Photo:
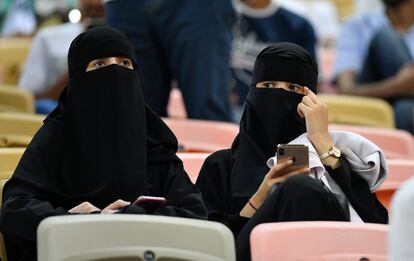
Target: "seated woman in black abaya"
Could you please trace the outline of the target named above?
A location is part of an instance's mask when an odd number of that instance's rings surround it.
[[[177,140],[168,127],[144,102],[139,84],[133,46],[125,34],[108,27],[97,27],[79,35],[72,43],[68,55],[69,72],[70,78],[67,86],[60,98],[59,105],[46,119],[26,150],[11,179],[5,184],[0,220],[0,229],[4,236],[8,260],[36,260],[36,229],[40,222],[48,216],[97,213],[108,214],[116,213],[149,214],[145,209],[132,203],[139,196],[145,195],[165,197],[168,202],[153,214],[206,219],[206,211],[199,192],[195,188],[183,168],[181,160],[176,156]]]
[[[341,221],[387,223],[388,215],[386,210],[377,199],[366,179],[354,171],[354,160],[350,163],[347,157],[337,155],[334,151],[338,151],[335,142],[349,139],[354,146],[359,146],[355,140],[362,141],[363,147],[357,149],[374,150],[375,160],[382,154],[375,145],[355,134],[343,133],[332,135],[328,130],[328,117],[327,106],[315,95],[318,75],[317,65],[306,51],[298,45],[287,43],[278,43],[263,50],[258,56],[254,68],[252,85],[250,88],[240,126],[240,131],[231,148],[216,152],[207,158],[200,172],[196,185],[200,190],[209,213],[209,219],[221,222],[228,226],[237,238],[237,260],[250,260],[249,238],[251,230],[259,223],[289,221]],[[277,145],[289,143],[298,138],[307,140],[323,170],[323,179],[312,175],[313,167],[288,172],[288,167],[294,163],[291,159],[274,165],[270,170],[266,163],[275,154]]]

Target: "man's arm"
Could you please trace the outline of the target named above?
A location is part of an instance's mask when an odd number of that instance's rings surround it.
[[[66,85],[69,79],[69,77],[68,73],[64,73],[64,75],[63,75],[57,79],[57,80],[52,86],[48,88],[44,91],[36,93],[35,95],[37,99],[43,99],[47,98],[51,99],[58,100],[60,94]]]
[[[381,98],[386,98],[398,96],[410,96],[414,95],[414,64],[407,64],[400,70],[398,74],[392,77],[385,80],[373,83],[368,84],[364,84],[358,85],[356,82],[357,73],[353,71],[346,71],[340,74],[337,79],[340,94],[374,97]]]

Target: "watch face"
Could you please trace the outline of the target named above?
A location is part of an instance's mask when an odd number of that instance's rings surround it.
[[[330,154],[335,157],[338,158],[342,157],[341,156],[341,151],[335,146],[333,146],[330,152],[331,152]]]

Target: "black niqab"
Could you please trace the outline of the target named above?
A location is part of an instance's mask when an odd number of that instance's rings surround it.
[[[266,164],[267,159],[273,156],[278,144],[288,143],[306,131],[305,121],[297,114],[297,105],[301,102],[303,95],[281,89],[269,88],[255,88],[256,84],[263,81],[281,81],[306,86],[316,93],[316,87],[318,75],[317,65],[307,51],[295,44],[289,43],[278,43],[264,49],[258,56],[256,60],[253,75],[253,82],[250,88],[240,125],[240,131],[231,148],[232,154],[232,193],[237,197],[251,197],[256,191],[268,171]]]

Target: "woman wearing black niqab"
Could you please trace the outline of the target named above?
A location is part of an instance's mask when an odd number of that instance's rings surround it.
[[[132,46],[126,35],[110,27],[97,27],[79,35],[72,43],[68,55],[69,73],[70,77],[68,85],[60,97],[59,105],[46,119],[43,126],[37,133],[26,150],[11,179],[5,184],[0,220],[0,229],[4,236],[9,260],[36,260],[36,230],[39,223],[46,217],[59,215],[98,213],[116,213],[148,214],[143,208],[130,204],[139,196],[146,195],[164,197],[169,201],[154,214],[195,218],[206,218],[206,211],[199,193],[194,187],[183,168],[182,162],[175,154],[177,150],[177,139],[164,123],[143,101],[137,75],[135,58]]]
[[[289,171],[287,167],[293,164],[292,159],[276,165],[270,170],[266,165],[267,160],[274,156],[277,144],[287,144],[305,132],[320,156],[334,145],[328,133],[327,116],[327,107],[315,96],[318,74],[317,65],[306,51],[300,46],[290,43],[279,43],[263,49],[256,59],[253,75],[253,82],[250,88],[240,126],[240,130],[230,149],[218,151],[207,158],[200,172],[196,185],[201,192],[211,220],[222,222],[230,228],[237,239],[236,246],[238,260],[250,260],[250,246],[249,241],[250,233],[256,225],[268,222],[293,221],[349,221],[350,217],[346,207],[321,182],[308,176],[309,169],[305,168],[299,170]],[[388,218],[386,210],[371,192],[367,184],[352,172],[346,159],[327,158],[323,162],[325,168],[343,190],[363,221],[367,222],[386,223]]]

